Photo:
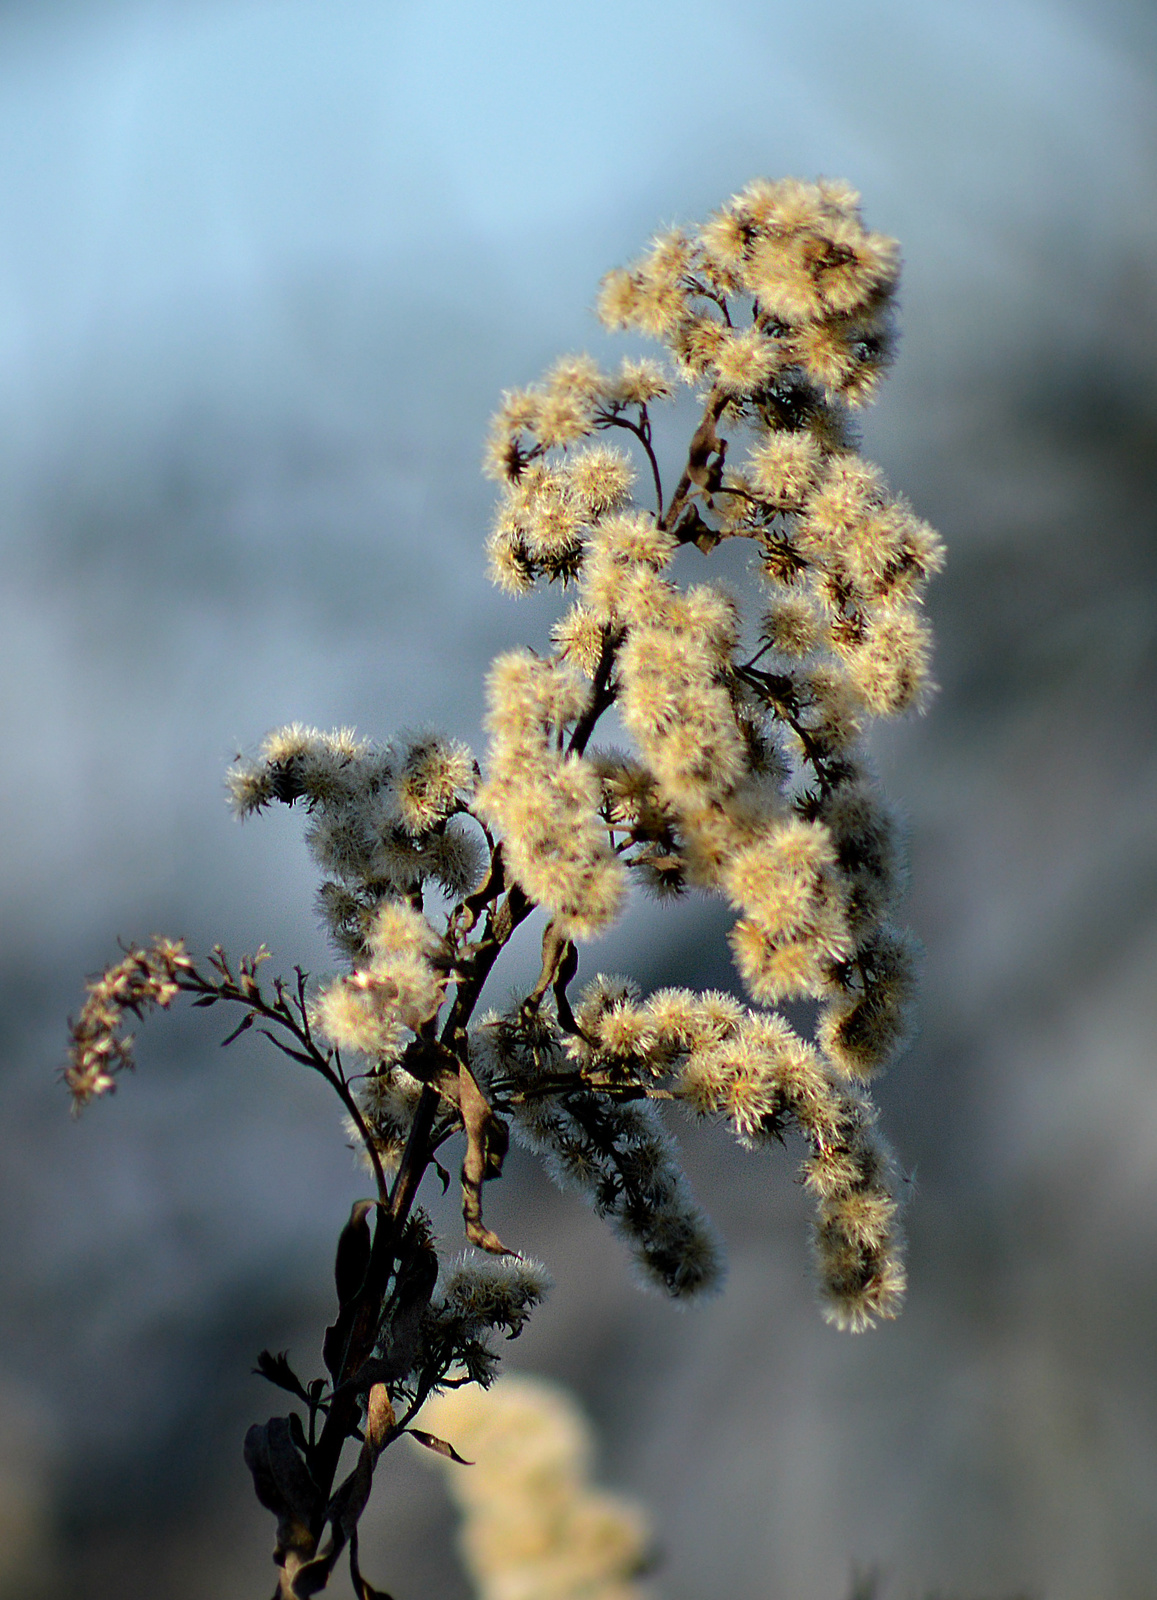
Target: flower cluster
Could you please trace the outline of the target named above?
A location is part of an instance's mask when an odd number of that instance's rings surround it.
[[[550,1287],[550,1278],[540,1265],[524,1257],[499,1257],[469,1253],[449,1263],[439,1284],[423,1334],[424,1346],[440,1360],[440,1374],[457,1373],[487,1388],[493,1380],[499,1368],[499,1357],[487,1340],[490,1332],[500,1331],[509,1339],[517,1338],[534,1308],[543,1301]]]
[[[830,1319],[855,1331],[896,1312],[904,1288],[890,1162],[874,1131],[874,1112],[865,1097],[838,1079],[815,1045],[801,1038],[780,1013],[748,1008],[727,993],[658,990],[644,1002],[631,983],[601,977],[587,987],[574,1011],[576,1031],[566,1035],[551,1019],[512,1014],[487,1018],[482,1031],[490,1049],[486,1080],[497,1097],[509,1105],[517,1134],[544,1157],[559,1182],[581,1191],[632,1245],[643,1272],[678,1297],[716,1287],[723,1267],[711,1227],[691,1198],[648,1096],[659,1092],[682,1103],[700,1117],[726,1120],[741,1143],[750,1147],[781,1139],[789,1125],[803,1135],[807,1149],[800,1176],[818,1204],[815,1243],[821,1294]]]
[[[541,386],[506,396],[491,436],[487,466],[503,486],[489,551],[496,578],[514,591],[557,579],[577,590],[546,661],[520,657],[522,681],[499,669],[490,680],[491,761],[509,776],[550,758],[567,769],[566,801],[529,784],[522,795],[534,815],[535,863],[512,841],[505,864],[528,895],[552,909],[561,935],[577,936],[560,912],[583,895],[594,852],[613,844],[614,864],[656,893],[717,893],[737,911],[731,951],[754,1010],[724,997],[660,993],[642,1006],[596,985],[570,1016],[495,1021],[500,1080],[517,1096],[516,1122],[613,1217],[607,1196],[628,1194],[611,1157],[645,1135],[574,1125],[582,1097],[535,1095],[533,1075],[551,1083],[560,1053],[577,1064],[590,1100],[658,1087],[703,1114],[725,1114],[745,1141],[794,1123],[810,1146],[804,1174],[819,1203],[816,1237],[827,1314],[850,1328],[894,1312],[904,1285],[888,1163],[861,1085],[887,1063],[907,1036],[914,978],[912,941],[892,924],[899,880],[895,831],[861,744],[868,719],[917,707],[928,690],[928,633],[918,614],[922,586],[944,559],[938,539],[856,452],[849,411],[867,400],[890,354],[899,257],[894,242],[863,228],[856,196],[842,184],[754,183],[699,228],[667,232],[635,266],[605,278],[598,307],[604,323],[660,339],[668,363],[629,361],[611,375],[585,356],[559,361]],[[705,554],[732,537],[750,541],[761,604],[751,616],[722,588],[678,581],[687,546]],[[696,389],[702,412],[670,496],[652,430],[652,409],[683,383]],[[525,712],[525,681],[555,682],[568,665],[590,683],[555,722]],[[635,751],[587,748],[600,709],[615,704]],[[801,999],[819,1004],[813,1040],[803,1040],[771,1006]],[[613,433],[628,444],[654,495],[650,509],[627,499],[640,479],[600,437]],[[522,821],[515,805],[488,815],[506,840]],[[614,1114],[629,1123],[639,1107],[618,1100]]]
[[[276,800],[289,805],[302,800],[308,809],[307,846],[325,877],[319,892],[319,910],[338,948],[351,955],[361,954],[374,913],[383,900],[412,895],[429,881],[452,897],[464,894],[478,878],[482,857],[475,839],[454,822],[475,787],[476,771],[471,754],[463,745],[432,734],[420,734],[383,749],[361,740],[348,728],[326,733],[296,724],[270,734],[256,760],[238,760],[227,775],[230,800],[240,818],[259,812]]]
[[[180,990],[179,977],[193,966],[181,942],[157,938],[147,950],[131,946],[122,960],[88,984],[88,995],[79,1017],[71,1026],[71,1050],[65,1080],[73,1098],[74,1109],[79,1110],[91,1100],[115,1089],[115,1077],[121,1070],[133,1066],[133,1036],[122,1031],[125,1012],[139,1019],[155,1007],[167,1008]]]
[[[356,1051],[386,1065],[401,1054],[402,1041],[437,1015],[447,980],[439,974],[433,962],[441,943],[425,918],[404,901],[383,900],[371,917],[364,933],[364,956],[352,972],[321,989],[314,1008],[314,1023],[320,1032],[340,1047]]]
[[[474,814],[503,834],[505,864],[532,900],[548,909],[562,935],[577,939],[588,938],[606,928],[621,910],[626,875],[616,858],[599,815],[600,791],[596,773],[577,753],[563,750],[565,732],[579,721],[587,705],[587,689],[579,674],[562,662],[543,662],[526,651],[502,655],[493,665],[489,679],[491,740],[488,779],[475,797]]]
[[[896,241],[863,229],[858,196],[847,184],[824,181],[814,184],[789,180],[754,182],[696,230],[672,230],[656,239],[648,255],[631,269],[610,272],[604,280],[599,310],[608,327],[638,329],[669,344],[684,374],[709,380],[740,398],[791,369],[800,369],[817,384],[859,404],[869,397],[892,346],[892,303],[900,270]],[[727,313],[729,302],[753,302],[756,312],[750,327],[736,327]]]
[[[510,1111],[522,1142],[545,1158],[548,1170],[561,1186],[578,1190],[630,1245],[643,1276],[677,1299],[716,1289],[722,1276],[722,1256],[712,1228],[693,1197],[678,1164],[674,1146],[644,1090],[621,1074],[607,1082],[596,1072],[575,1074],[563,1052],[563,1036],[550,1018],[515,1012],[504,1018],[489,1016],[479,1033],[476,1060],[486,1062],[485,1079],[495,1099]]]
[[[472,888],[482,873],[483,846],[460,820],[474,791],[478,774],[470,751],[460,744],[426,732],[381,749],[343,729],[327,733],[295,724],[270,734],[256,759],[236,762],[228,775],[230,799],[242,818],[275,802],[304,804],[309,814],[305,840],[323,875],[316,904],[336,949],[351,962],[352,969],[319,988],[313,999],[311,1021],[323,1039],[368,1063],[357,1099],[379,1159],[391,1168],[399,1161],[422,1084],[398,1064],[409,1042],[438,1015],[448,978],[447,945],[418,907],[427,885],[455,900]]]

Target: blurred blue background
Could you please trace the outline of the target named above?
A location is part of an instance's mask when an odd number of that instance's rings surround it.
[[[362,1185],[323,1090],[187,1012],[146,1029],[137,1079],[73,1124],[54,1076],[84,977],[116,955],[115,940],[162,931],[327,969],[297,815],[233,824],[222,800],[225,763],[283,720],[354,724],[372,737],[431,722],[479,745],[483,670],[497,648],[543,637],[552,606],[504,599],[486,585],[482,547],[492,496],[477,467],[496,398],[569,350],[607,348],[590,310],[599,278],[667,222],[700,217],[755,175],[845,176],[863,191],[867,220],[905,245],[904,345],[864,445],[948,540],[951,560],[932,597],[942,692],[929,715],[877,739],[878,762],[911,827],[911,919],[927,948],[921,1039],[881,1089],[885,1126],[913,1183],[910,1304],[900,1322],[854,1340],[823,1326],[809,1290],[805,1203],[786,1160],[687,1130],[687,1165],[729,1245],[732,1276],[722,1299],[682,1314],[637,1290],[617,1244],[517,1156],[490,1209],[500,1234],[546,1261],[559,1285],[511,1360],[571,1383],[603,1429],[605,1475],[652,1506],[668,1600],[836,1600],[855,1565],[879,1568],[889,1595],[1153,1596],[1157,1556],[1157,828],[1155,822],[1157,315],[1157,12],[1144,0],[853,0],[409,5],[361,0],[8,0],[0,9],[0,771],[4,911],[0,947],[0,1595],[56,1599],[248,1597],[272,1588],[271,1521],[252,1498],[239,1438],[278,1401],[248,1370],[263,1343],[311,1363],[329,1310],[331,1241]],[[440,1480],[398,1448],[384,1462],[367,1528],[366,1569],[399,1596],[463,1597]],[[642,912],[586,961],[654,983],[724,980],[723,919],[710,908],[665,920]]]

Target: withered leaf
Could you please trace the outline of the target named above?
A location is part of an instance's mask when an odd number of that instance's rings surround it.
[[[352,1318],[352,1306],[342,1312],[335,1324],[328,1326],[323,1339],[323,1360],[335,1384],[339,1381],[341,1367],[347,1345]]]
[[[393,1600],[389,1594],[376,1588],[362,1575],[359,1564],[358,1547],[358,1538],[355,1530],[350,1539],[350,1572],[357,1600]]]
[[[292,1600],[308,1600],[325,1589],[345,1542],[344,1537],[340,1540],[332,1539],[324,1551],[312,1559],[301,1563],[294,1573],[289,1589]]]
[[[224,1048],[236,1040],[239,1036],[253,1025],[257,1014],[249,1011],[242,1020],[221,1042],[221,1047]]]
[[[253,1478],[257,1499],[278,1518],[275,1560],[283,1565],[288,1554],[312,1556],[315,1546],[311,1525],[318,1509],[319,1493],[304,1459],[293,1439],[288,1417],[273,1417],[265,1425],[255,1424],[247,1431],[244,1444],[244,1458]]]
[[[365,1428],[366,1443],[379,1452],[387,1441],[387,1436],[396,1423],[396,1417],[386,1384],[379,1382],[371,1387],[367,1401],[367,1416]]]
[[[261,1376],[275,1385],[293,1394],[307,1403],[312,1404],[310,1396],[288,1363],[288,1352],[284,1351],[275,1356],[267,1350],[262,1350],[257,1358],[257,1365],[253,1370],[255,1375]]]
[[[357,1581],[357,1585],[359,1593],[359,1600],[393,1600],[392,1596],[387,1592],[375,1587],[359,1574]]]
[[[411,1427],[405,1431],[426,1447],[438,1454],[464,1466],[471,1466],[475,1464],[462,1458],[449,1442],[423,1430]]]
[[[286,1056],[312,1069],[316,1067],[317,1063],[316,1058],[286,1045],[283,1040],[266,1029],[257,1030],[272,1043]]]
[[[334,1558],[346,1541],[356,1537],[357,1525],[368,1501],[375,1467],[382,1450],[392,1439],[396,1421],[395,1412],[385,1383],[375,1383],[368,1394],[364,1442],[353,1470],[334,1493],[327,1508],[327,1518],[332,1524],[332,1551],[328,1547],[326,1555]]]
[[[481,1187],[483,1182],[500,1174],[509,1141],[509,1132],[506,1123],[496,1116],[465,1063],[459,1065],[459,1103],[466,1136],[466,1150],[462,1166],[463,1214],[466,1236],[473,1243],[491,1253],[506,1255],[513,1254],[482,1221]]]
[[[353,1203],[349,1219],[339,1235],[335,1261],[335,1284],[340,1308],[344,1308],[361,1290],[369,1263],[372,1245],[368,1217],[377,1202],[363,1199]]]

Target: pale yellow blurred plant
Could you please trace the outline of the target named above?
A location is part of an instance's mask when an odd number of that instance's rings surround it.
[[[713,1290],[721,1277],[720,1247],[688,1188],[658,1109],[665,1101],[728,1123],[744,1146],[803,1136],[802,1180],[816,1202],[815,1250],[824,1315],[852,1331],[897,1312],[904,1286],[892,1169],[865,1086],[904,1041],[913,986],[911,941],[893,925],[899,864],[894,825],[862,751],[867,722],[917,707],[928,690],[929,636],[918,612],[922,587],[943,560],[939,540],[856,451],[850,413],[870,396],[889,356],[899,257],[894,242],[863,228],[856,195],[840,183],[755,182],[700,227],[662,234],[639,264],[605,278],[598,307],[605,325],[657,338],[666,360],[628,358],[612,373],[584,355],[558,361],[541,386],[505,395],[486,455],[501,492],[488,550],[494,579],[514,593],[555,582],[574,591],[547,654],[515,649],[490,669],[487,760],[434,733],[376,747],[350,733],[283,728],[229,775],[238,814],[303,802],[307,843],[324,876],[317,905],[346,969],[321,986],[259,982],[260,952],[234,969],[219,949],[203,967],[172,941],[134,950],[93,985],[74,1031],[68,1082],[78,1106],[110,1089],[132,1055],[121,1021],[188,992],[200,1006],[232,1002],[289,1057],[327,1078],[375,1178],[375,1197],[357,1203],[337,1245],[338,1314],[322,1348],[328,1376],[303,1384],[284,1357],[262,1353],[259,1369],[303,1408],[250,1430],[245,1449],[259,1498],[278,1518],[279,1595],[292,1600],[321,1592],[344,1549],[358,1596],[378,1594],[358,1569],[357,1528],[381,1451],[405,1432],[451,1457],[454,1448],[416,1423],[431,1394],[495,1375],[494,1330],[516,1335],[547,1288],[544,1272],[507,1249],[482,1219],[483,1183],[500,1175],[510,1127],[626,1238],[643,1275],[677,1298]],[[662,899],[698,891],[733,907],[732,953],[747,996],[666,988],[643,996],[631,979],[598,975],[575,993],[580,945],[621,916],[634,884]],[[444,1265],[416,1197],[443,1144],[462,1138],[464,1232],[483,1253]],[[500,1012],[478,1013],[488,977],[518,927],[537,911],[543,920],[541,972],[529,992]],[[751,545],[752,597],[686,580],[685,566],[735,538]],[[653,422],[681,386],[694,394],[695,418],[670,474]],[[628,748],[593,744],[598,725],[613,712]],[[358,1449],[339,1483],[343,1450]]]
[[[468,1472],[447,1461],[447,1486],[463,1517],[458,1541],[479,1600],[646,1600],[651,1591],[641,1580],[653,1557],[650,1530],[643,1510],[624,1496],[595,1488],[592,1482],[593,1440],[590,1426],[572,1398],[561,1387],[521,1374],[501,1377],[488,1392],[474,1388],[445,1392],[430,1402],[426,1418],[439,1433],[451,1436],[472,1464]]]

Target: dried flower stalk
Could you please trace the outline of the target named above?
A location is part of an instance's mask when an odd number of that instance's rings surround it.
[[[899,866],[894,826],[861,747],[868,720],[918,707],[928,692],[929,635],[918,611],[922,587],[943,561],[939,540],[856,451],[850,414],[870,397],[891,353],[896,243],[863,228],[856,196],[842,184],[753,183],[700,227],[662,234],[634,267],[607,275],[598,304],[604,324],[657,338],[667,361],[628,359],[612,374],[584,355],[558,361],[541,386],[505,395],[486,454],[501,491],[488,551],[494,580],[515,593],[553,582],[574,591],[546,657],[521,649],[499,656],[488,677],[487,759],[432,733],[379,748],[346,731],[283,728],[229,774],[237,814],[302,802],[308,845],[323,875],[317,908],[347,969],[321,987],[258,980],[263,951],[234,970],[219,949],[202,968],[177,943],[132,950],[93,985],[74,1031],[68,1082],[77,1106],[113,1088],[132,1053],[121,1023],[186,992],[200,1005],[233,1004],[280,1049],[330,1082],[375,1179],[375,1198],[357,1202],[339,1240],[335,1269],[338,1311],[323,1348],[327,1376],[302,1384],[283,1357],[262,1353],[259,1370],[302,1408],[250,1430],[245,1449],[259,1499],[276,1515],[280,1597],[318,1594],[346,1550],[357,1595],[377,1595],[358,1569],[357,1528],[380,1453],[403,1433],[452,1458],[454,1447],[415,1425],[431,1394],[495,1376],[494,1330],[515,1336],[547,1289],[544,1272],[507,1249],[483,1220],[483,1184],[499,1176],[511,1128],[627,1239],[643,1274],[676,1298],[711,1291],[722,1276],[720,1246],[690,1193],[658,1109],[665,1100],[729,1123],[744,1146],[801,1134],[824,1316],[853,1331],[896,1313],[905,1288],[891,1164],[865,1087],[905,1040],[913,988],[912,943],[893,923]],[[620,916],[634,883],[662,899],[697,891],[723,897],[737,913],[730,944],[749,1004],[726,993],[663,989],[644,997],[629,979],[600,975],[575,992],[579,945]],[[460,1138],[464,1234],[482,1253],[445,1267],[416,1198],[444,1143]],[[537,909],[545,915],[541,973],[530,992],[503,1013],[478,1014],[486,982],[514,931]],[[751,543],[758,599],[754,612],[718,586],[680,582],[681,567],[736,537]],[[668,473],[653,434],[653,411],[685,385],[700,407],[683,459]],[[627,752],[591,743],[612,706],[634,745]],[[811,1001],[816,1024],[807,1038],[774,1006]]]

